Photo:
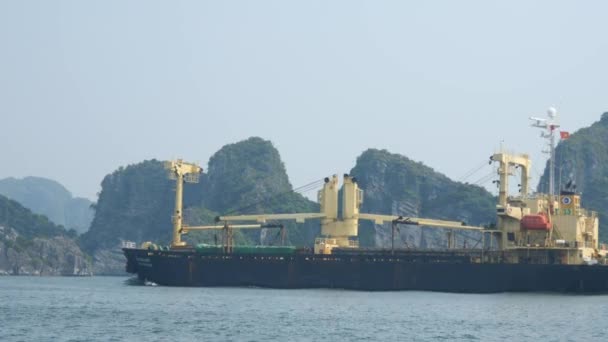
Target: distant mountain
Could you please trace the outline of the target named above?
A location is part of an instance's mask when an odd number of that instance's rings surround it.
[[[11,228],[24,238],[29,239],[36,237],[52,237],[60,235],[67,235],[67,231],[61,226],[56,225],[45,216],[36,214],[16,201],[0,195],[0,225]]]
[[[37,177],[26,177],[22,179],[8,178],[0,180],[0,194],[8,197],[17,201],[34,212],[46,216],[56,224],[61,225],[69,229],[73,229],[80,233],[84,232],[88,229],[93,217],[94,213],[91,207],[92,202],[83,198],[74,198],[70,192],[63,186],[57,182],[49,179]]]
[[[17,202],[0,195],[0,274],[58,275],[91,275],[91,265],[88,258],[80,249],[75,241],[75,234],[68,232],[61,226],[56,225],[43,216],[34,213]]]
[[[576,190],[582,193],[582,206],[587,209],[597,211],[599,215],[600,229],[600,240],[608,242],[608,112],[602,115],[600,120],[594,123],[589,127],[583,128],[571,134],[569,139],[561,141],[556,148],[556,189],[561,189],[560,184],[564,185],[571,181],[577,186]],[[547,193],[549,176],[548,162],[538,185],[539,192]]]
[[[364,190],[364,198],[361,210],[363,212],[460,221],[474,225],[488,225],[495,222],[495,211],[496,199],[482,187],[456,182],[419,162],[413,161],[404,156],[391,153],[385,150],[369,149],[361,154],[357,159],[355,167],[351,171],[351,175],[356,177],[360,188]],[[360,241],[361,245],[385,247],[390,246],[391,224],[376,225],[366,221],[360,221]],[[421,232],[419,227],[402,228],[398,243],[413,246],[435,246],[442,243],[444,239],[439,230],[431,230],[426,235]]]

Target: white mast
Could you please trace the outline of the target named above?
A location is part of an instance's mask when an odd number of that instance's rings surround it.
[[[535,121],[531,126],[544,130],[541,133],[541,137],[546,139],[549,149],[544,151],[542,152],[550,155],[549,178],[549,188],[548,193],[551,199],[553,199],[555,188],[555,133],[558,127],[560,127],[557,121],[557,112],[555,108],[551,107],[547,111],[547,119],[535,117],[530,117],[530,120]]]

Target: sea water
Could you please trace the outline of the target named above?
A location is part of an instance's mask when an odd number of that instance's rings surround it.
[[[608,295],[523,294],[459,294],[424,292],[366,292],[326,289],[304,290],[284,290],[253,288],[190,288],[141,285],[131,279],[123,277],[0,277],[0,341],[437,341],[580,341],[585,340],[608,341]]]

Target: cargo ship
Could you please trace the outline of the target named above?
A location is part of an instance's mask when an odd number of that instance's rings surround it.
[[[517,291],[599,293],[608,292],[608,269],[605,246],[599,244],[597,213],[582,208],[580,196],[571,188],[561,189],[558,194],[553,193],[553,172],[550,172],[549,194],[529,194],[530,160],[527,155],[507,153],[501,150],[490,157],[490,163],[498,163],[499,191],[496,209],[497,223],[493,228],[466,225],[462,222],[359,212],[364,197],[355,177],[345,174],[340,187],[338,176],[327,177],[318,195],[320,211],[311,213],[260,214],[217,216],[215,225],[191,226],[182,223],[182,194],[184,182],[196,182],[201,169],[196,165],[178,160],[166,163],[170,176],[177,181],[172,244],[165,249],[147,241],[138,248],[122,248],[127,259],[126,271],[137,275],[140,279],[168,286],[247,286],[277,288],[334,288],[371,291],[404,290],[421,290],[451,292],[482,293]],[[281,222],[294,219],[298,224],[308,220],[320,220],[321,236],[315,239],[314,248],[298,248],[291,246],[234,246],[233,233],[235,229],[278,228],[284,237],[284,225],[267,222]],[[429,249],[395,247],[395,233],[400,225],[413,225],[443,229],[447,235],[445,248]],[[370,220],[377,224],[390,223],[392,232],[391,246],[386,248],[364,248],[357,246],[359,220]],[[184,233],[215,229],[222,231],[221,240],[212,245],[202,244],[191,246],[181,240]],[[551,166],[553,168],[555,123],[548,119],[533,118],[536,126],[547,130],[546,135],[551,145]],[[477,243],[470,248],[457,248],[454,236],[459,230],[478,237]],[[509,196],[509,179],[516,167],[521,172],[520,191],[516,196]],[[340,210],[338,196],[342,197]]]

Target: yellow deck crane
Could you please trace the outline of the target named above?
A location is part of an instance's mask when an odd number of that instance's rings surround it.
[[[184,182],[191,183],[198,183],[202,168],[194,164],[184,162],[180,159],[165,162],[164,166],[168,173],[170,179],[176,180],[176,184],[175,209],[173,217],[173,231],[172,248],[177,248],[186,246],[186,243],[181,240],[183,221],[182,203],[183,195],[183,186]]]
[[[338,214],[338,194],[339,190],[338,177],[335,175],[330,178],[326,178],[323,187],[318,194],[318,200],[320,204],[320,212],[316,213],[251,214],[247,215],[218,216],[216,220],[218,225],[196,226],[188,226],[184,225],[176,228],[180,234],[198,230],[223,229],[227,237],[224,242],[227,246],[231,246],[232,229],[255,229],[264,228],[267,221],[282,220],[293,220],[297,223],[302,223],[311,219],[321,219],[321,236],[315,240],[314,250],[315,254],[331,254],[332,248],[349,248],[358,247],[358,220],[371,220],[378,224],[385,223],[419,225],[455,229],[474,230],[484,232],[490,232],[481,227],[465,225],[461,222],[418,218],[405,218],[395,215],[381,215],[362,213],[358,212],[363,200],[363,191],[359,189],[355,178],[345,173],[342,188],[343,193],[342,212],[341,218]],[[257,224],[249,224],[253,221]]]

